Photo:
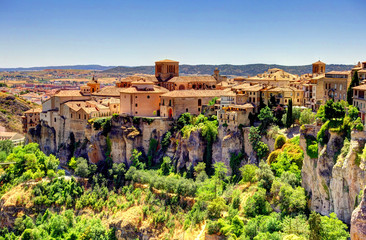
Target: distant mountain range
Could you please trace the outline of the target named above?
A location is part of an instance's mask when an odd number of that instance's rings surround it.
[[[71,69],[76,70],[74,69],[81,70],[94,70],[101,71],[117,67],[115,66],[111,66],[91,65],[70,65],[68,66],[53,66],[37,67],[21,68],[23,67],[15,68],[0,68],[0,71],[39,71],[47,69]]]
[[[211,75],[216,67],[220,70],[220,75],[235,76],[252,76],[266,71],[270,68],[279,68],[284,70],[293,74],[303,74],[312,72],[312,65],[293,66],[288,66],[272,64],[257,64],[237,65],[224,64],[220,65],[180,65],[180,74],[185,75],[191,74],[200,75]],[[130,75],[139,73],[140,74],[154,74],[154,66],[136,66],[132,67],[122,66],[118,66],[84,65],[72,65],[70,66],[51,66],[41,67],[19,68],[0,68],[0,71],[37,71],[47,69],[69,69],[92,70],[101,71],[108,74],[113,74]],[[350,70],[354,65],[336,64],[330,64],[326,66],[326,71],[339,71]]]
[[[215,68],[217,67],[220,71],[220,75],[235,76],[253,76],[268,70],[270,68],[279,68],[293,74],[299,74],[299,75],[312,72],[312,65],[292,66],[288,66],[272,64],[258,64],[236,65],[225,64],[223,65],[180,65],[180,74],[185,75],[191,74],[204,75],[212,75]],[[146,74],[154,74],[154,66],[148,66],[128,67],[121,66],[102,71],[104,73],[119,74],[128,75],[137,73]],[[326,65],[326,71],[341,71],[353,69],[354,65],[334,64]]]

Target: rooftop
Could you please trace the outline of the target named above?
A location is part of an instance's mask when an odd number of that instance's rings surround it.
[[[176,90],[163,94],[162,97],[185,98],[194,97],[218,97],[222,95],[225,95],[226,91],[220,90]]]
[[[154,62],[157,63],[178,63],[180,62],[168,59],[163,59],[165,60],[161,60]]]
[[[174,77],[167,82],[181,83],[196,82],[208,82],[215,83],[217,82],[215,78],[212,76],[206,75],[208,76],[184,76]]]
[[[135,93],[140,94],[150,93],[155,94],[159,94],[157,93],[163,94],[170,91],[165,88],[159,86],[155,86],[149,87],[145,89],[138,88],[133,86],[128,88],[122,88],[120,92],[121,93],[131,94]]]

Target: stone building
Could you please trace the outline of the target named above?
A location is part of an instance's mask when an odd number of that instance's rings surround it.
[[[267,88],[262,90],[261,92],[263,101],[266,104],[270,101],[272,96],[274,96],[276,103],[282,105],[288,105],[290,98],[292,101],[293,106],[302,106],[303,102],[303,90],[295,87],[269,87]]]
[[[217,111],[217,117],[219,124],[219,126],[222,126],[227,127],[231,129],[235,129],[241,125],[244,127],[246,126],[250,126],[249,114],[254,112],[254,106],[249,103],[243,104],[245,105],[232,104],[225,106],[221,106],[220,110]]]
[[[255,111],[257,111],[260,103],[260,95],[262,91],[263,90],[267,88],[262,85],[263,84],[255,84],[253,85],[249,83],[245,83],[240,85],[232,87],[233,90],[236,94],[236,104],[241,104],[252,103],[254,106]]]
[[[160,108],[159,104],[161,95],[168,92],[168,90],[162,87],[154,85],[154,83],[150,81],[144,80],[141,80],[132,82],[131,87],[124,89],[120,92],[120,113],[129,115],[134,116],[151,117],[155,117],[160,116]]]
[[[178,118],[182,114],[188,112],[197,115],[201,113],[203,105],[207,105],[212,99],[216,97],[220,97],[223,92],[222,90],[178,90],[172,91],[161,95],[160,107],[160,111],[161,117]]]
[[[291,86],[295,84],[296,82],[300,81],[300,77],[297,75],[292,74],[284,71],[284,70],[276,68],[272,68],[262,74],[258,74],[258,75],[252,77],[248,77],[244,79],[243,83],[257,83],[270,86],[281,87]]]
[[[360,62],[352,69],[351,73],[351,77],[353,77],[354,73],[354,71],[357,71],[358,75],[360,81],[362,81],[366,80],[366,61],[364,62]]]
[[[27,133],[29,129],[34,127],[39,124],[40,120],[40,115],[42,111],[42,109],[31,109],[29,110],[24,112],[24,114],[22,117],[23,132],[26,133]]]
[[[336,101],[344,100],[345,102],[347,99],[347,89],[351,79],[350,76],[351,71],[332,71],[326,73],[321,77],[317,77],[316,96],[317,101],[320,105],[325,103],[327,100],[332,99]]]

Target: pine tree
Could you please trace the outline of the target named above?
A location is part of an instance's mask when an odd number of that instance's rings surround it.
[[[320,240],[322,239],[321,234],[322,236],[322,231],[321,218],[319,214],[315,212],[312,212],[309,217],[308,224],[309,222],[310,234],[309,239],[316,240]]]
[[[288,105],[287,109],[286,122],[286,126],[287,128],[291,127],[292,123],[293,125],[292,109],[292,99],[290,99]]]
[[[359,84],[359,80],[357,71],[355,71],[350,84],[349,88],[347,90],[347,101],[351,106],[353,103],[353,91],[352,87],[358,86]]]

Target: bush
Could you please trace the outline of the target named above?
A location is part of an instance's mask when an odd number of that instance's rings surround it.
[[[274,179],[274,175],[269,165],[267,164],[263,161],[261,161],[259,165],[259,169],[256,170],[256,176],[259,182],[259,186],[265,189],[269,192],[269,189],[270,191]]]
[[[317,134],[317,141],[323,145],[327,143],[328,141],[328,136],[326,135],[326,131],[327,131],[329,127],[329,122],[331,121],[328,121],[324,123],[321,128]]]
[[[299,122],[301,125],[306,124],[311,124],[315,122],[315,115],[312,111],[311,109],[305,109],[301,112]]]
[[[276,150],[270,153],[267,159],[267,163],[270,165],[277,160],[277,157],[283,152],[281,151],[283,150],[279,149],[277,150]]]
[[[242,177],[242,181],[245,182],[250,182],[252,183],[256,181],[256,172],[258,169],[258,167],[252,164],[247,164],[240,168],[241,173]]]
[[[217,219],[221,217],[221,213],[226,210],[228,209],[228,205],[227,207],[225,200],[221,197],[219,197],[211,201],[207,207],[207,209],[208,217],[211,218]]]
[[[313,159],[318,158],[318,144],[314,136],[308,135],[310,136],[306,136],[306,151],[308,156]]]
[[[255,192],[253,196],[248,198],[245,204],[244,208],[244,212],[247,217],[254,217],[257,215],[265,215],[269,214],[272,210],[269,203],[266,200],[266,190],[262,188],[258,188],[257,192]]]
[[[282,148],[282,147],[286,142],[286,137],[282,135],[278,135],[275,141],[275,142],[274,146],[275,150]]]

